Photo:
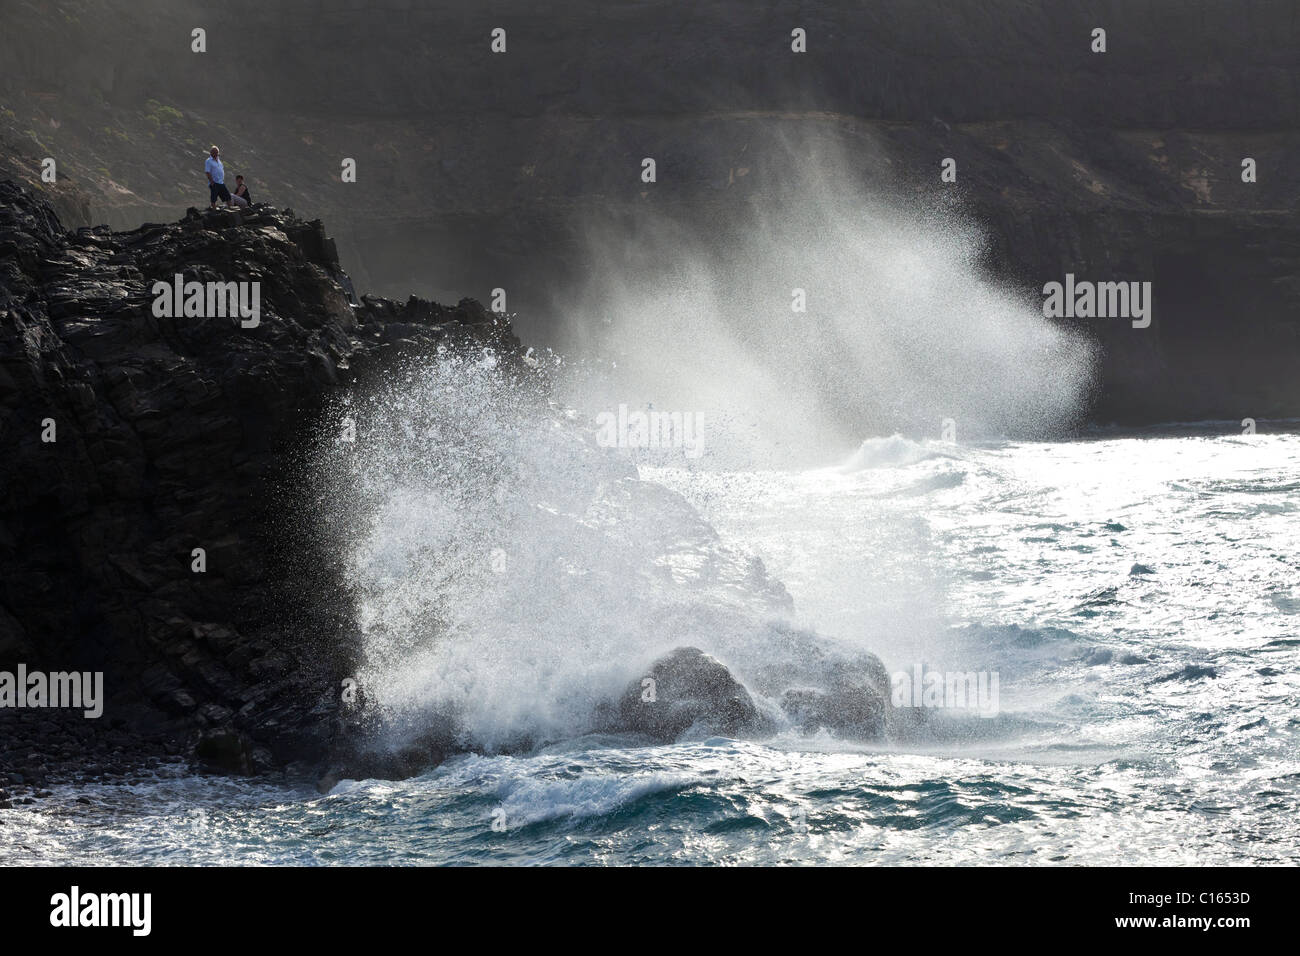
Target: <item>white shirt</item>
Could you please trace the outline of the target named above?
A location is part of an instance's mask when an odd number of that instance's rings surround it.
[[[209,155],[205,162],[205,171],[211,174],[213,183],[224,184],[224,167],[220,160]]]

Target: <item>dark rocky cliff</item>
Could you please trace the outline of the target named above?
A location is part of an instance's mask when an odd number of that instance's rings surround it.
[[[49,711],[0,711],[0,764],[38,782],[67,758],[83,769],[94,765],[85,748],[131,749],[149,732],[169,737],[171,753],[197,752],[228,769],[249,769],[323,757],[335,732],[339,678],[349,673],[350,620],[342,589],[295,507],[296,457],[328,396],[389,368],[395,356],[438,347],[518,345],[505,322],[468,299],[452,309],[413,298],[401,304],[370,297],[351,305],[333,245],[320,225],[268,207],[245,213],[188,214],[183,220],[115,234],[104,227],[64,232],[49,205],[9,182],[0,182],[0,572],[0,669],[104,671],[109,733],[87,734],[79,714],[62,736],[47,725],[33,748],[23,734],[55,719]],[[260,281],[261,324],[245,329],[237,318],[156,318],[150,287],[179,273],[189,280]],[[194,548],[205,549],[206,570],[194,571]]]

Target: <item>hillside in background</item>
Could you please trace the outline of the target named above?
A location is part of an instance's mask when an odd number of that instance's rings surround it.
[[[753,208],[781,202],[803,144],[844,157],[860,181],[891,196],[954,203],[989,234],[985,266],[1031,296],[1064,274],[1154,283],[1156,321],[1139,337],[1122,322],[1087,326],[1104,348],[1095,417],[1123,421],[1300,416],[1300,224],[1295,209],[1300,190],[1300,8],[1282,0],[1233,4],[1140,0],[1054,4],[1013,0],[965,4],[831,2],[812,5],[740,2],[526,3],[321,0],[310,4],[18,0],[7,5],[0,50],[0,174],[37,186],[41,157],[58,159],[60,182],[44,191],[67,225],[174,220],[207,197],[200,165],[209,142],[221,145],[230,170],[248,175],[256,198],[328,220],[358,289],[452,301],[506,287],[522,338],[538,345],[554,343],[571,290],[585,278],[584,239],[595,222],[633,232],[646,210],[719,234],[744,227]],[[951,155],[960,165],[956,186],[939,184],[939,161]],[[638,176],[643,156],[658,160],[658,181],[647,187]],[[1107,29],[1108,53],[1089,52],[1090,31]],[[807,30],[808,53],[790,53],[792,28]],[[357,160],[357,183],[340,182],[342,158]],[[488,48],[494,27],[508,31],[505,55]],[[1240,181],[1245,156],[1258,161],[1258,183]],[[191,30],[207,30],[207,53],[191,53]]]

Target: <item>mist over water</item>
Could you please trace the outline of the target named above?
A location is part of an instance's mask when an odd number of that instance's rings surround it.
[[[398,751],[450,716],[462,756],[405,783],[342,782],[322,810],[345,824],[378,812],[430,859],[495,859],[481,843],[493,813],[507,816],[506,844],[538,860],[950,860],[1051,854],[1050,860],[1115,861],[1114,836],[1169,861],[1251,859],[1242,842],[1185,811],[1188,800],[1219,800],[1225,781],[1198,768],[1251,768],[1231,780],[1242,839],[1267,846],[1293,826],[1272,793],[1294,793],[1294,746],[1285,733],[1294,691],[1276,683],[1294,662],[1293,503],[1294,437],[1155,436],[1066,442],[993,438],[1000,430],[1033,438],[1069,427],[1088,396],[1090,349],[978,274],[978,235],[948,212],[917,218],[866,200],[851,213],[827,195],[779,228],[756,208],[748,232],[726,247],[658,214],[635,236],[597,238],[584,308],[602,316],[586,347],[530,365],[488,353],[421,360],[334,412],[358,422],[354,447],[328,437],[316,451],[321,519],[343,562],[357,627],[360,684],[382,718],[375,744]],[[993,719],[944,711],[903,737],[868,743],[795,727],[776,705],[783,688],[816,685],[820,655],[876,653],[892,675],[910,668],[1000,675],[1000,710]],[[689,644],[717,656],[773,720],[776,736],[761,743],[684,737],[668,747],[601,733],[596,714],[666,652]],[[602,446],[594,416],[625,404],[709,415],[705,458]],[[788,316],[779,267],[801,245],[825,255],[808,266],[809,314]],[[1210,718],[1227,695],[1235,702],[1230,729]],[[943,417],[956,419],[957,444],[934,438]],[[1170,552],[1163,539],[1173,527],[1190,545]],[[1237,606],[1223,591],[1228,582],[1253,596]],[[1242,655],[1245,627],[1261,660]],[[1184,842],[1169,844],[1170,820],[1181,824]],[[1206,555],[1225,573],[1204,581]]]
[[[763,621],[789,610],[789,597],[749,555],[730,549],[680,496],[638,476],[627,460],[596,446],[592,429],[547,399],[540,372],[503,367],[494,357],[448,357],[412,369],[354,405],[335,410],[338,422],[352,416],[359,424],[354,447],[327,437],[317,455],[326,525],[343,544],[343,576],[350,586],[364,665],[357,678],[384,715],[386,739],[398,746],[442,715],[454,715],[465,746],[491,751],[565,738],[591,730],[594,706],[621,691],[655,656],[686,643],[719,653],[743,673],[772,667]]]
[[[444,714],[454,717],[461,744],[477,751],[516,750],[592,731],[596,709],[673,647],[692,645],[718,656],[756,695],[775,695],[808,675],[809,635],[792,636],[799,610],[755,556],[722,539],[693,506],[644,466],[664,463],[753,475],[768,467],[837,465],[843,473],[954,457],[951,444],[869,435],[911,430],[937,438],[942,419],[953,418],[962,438],[1007,431],[1037,435],[1069,426],[1087,393],[1091,356],[1086,344],[1044,321],[1040,311],[980,276],[978,232],[947,208],[919,214],[875,199],[826,158],[792,164],[782,189],[710,233],[650,209],[634,230],[613,235],[609,225],[591,228],[591,278],[575,309],[572,353],[544,355],[539,368],[485,354],[420,362],[335,416],[359,422],[355,447],[327,439],[317,456],[331,537],[345,542],[343,575],[351,586],[364,668],[357,678],[384,715],[386,738],[398,746]],[[912,521],[883,516],[872,545],[898,553],[873,557],[878,573],[857,578],[853,623],[830,636],[852,652],[923,646],[942,630],[941,586],[928,567],[929,540]],[[687,462],[681,450],[604,448],[594,421],[622,407],[703,415],[703,458]],[[928,476],[911,494],[922,495],[961,483],[960,469]],[[808,312],[791,311],[791,289],[806,291]],[[800,169],[840,170],[813,178]]]
[[[633,222],[589,222],[589,281],[568,311],[570,352],[589,359],[591,372],[572,379],[567,399],[590,414],[619,406],[702,412],[711,426],[706,459],[710,465],[738,468],[837,463],[865,437],[900,433],[937,439],[944,419],[952,419],[960,438],[1041,437],[1062,432],[1080,420],[1095,369],[1092,344],[1043,318],[1040,302],[1003,287],[981,272],[982,235],[953,202],[930,196],[905,205],[882,198],[862,184],[850,158],[813,144],[797,148],[786,142],[775,188],[757,194],[724,221],[706,224],[671,207],[648,206]],[[801,296],[807,312],[794,311]]]
[[[1283,719],[1268,671],[1237,660],[1236,633],[1219,635],[1198,557],[1265,568],[1247,586],[1290,615],[1294,597],[1273,580],[1294,505],[1271,499],[1250,542],[1235,544],[1236,518],[1166,476],[1240,475],[1242,506],[1255,508],[1294,459],[1295,441],[1144,438],[1056,443],[1036,439],[1071,426],[1088,396],[1091,350],[1042,318],[1040,309],[980,277],[978,232],[948,209],[924,215],[802,181],[780,207],[765,202],[711,236],[656,212],[634,233],[593,232],[593,272],[574,322],[591,322],[583,346],[530,363],[492,354],[447,354],[416,362],[333,412],[358,423],[353,446],[328,435],[315,454],[321,522],[337,547],[355,616],[360,685],[380,716],[375,746],[400,750],[450,719],[457,748],[472,751],[397,789],[449,824],[429,853],[468,852],[498,810],[527,831],[531,853],[642,855],[623,841],[664,820],[688,860],[717,857],[692,835],[743,808],[778,840],[805,805],[838,845],[914,858],[916,826],[962,836],[976,823],[1012,857],[1057,832],[1077,835],[1071,859],[1106,859],[1115,820],[1148,848],[1167,838],[1165,810],[1145,812],[1094,788],[1122,776],[1155,807],[1177,807],[1188,782],[1168,754],[1183,737],[1209,761],[1261,760],[1271,780],[1293,772],[1293,746],[1261,729]],[[891,675],[910,668],[1000,675],[1000,710],[992,719],[947,710],[873,744],[797,726],[779,704],[784,689],[825,686],[823,662],[875,653]],[[689,645],[718,657],[772,720],[775,736],[759,744],[690,736],[664,748],[602,731],[598,714],[662,654]],[[705,456],[607,446],[595,418],[621,405],[706,414]],[[1243,702],[1242,738],[1223,744],[1216,726],[1196,722],[1220,697],[1219,681]],[[390,796],[387,784],[341,783],[330,796],[341,819]],[[1252,831],[1277,832],[1273,808],[1244,793]],[[1172,525],[1200,543],[1184,556],[1166,552],[1159,538]],[[748,835],[722,852],[730,860],[766,858]],[[1266,625],[1266,654],[1294,657],[1294,647]],[[920,802],[861,783],[898,777]],[[1114,482],[1107,476],[1135,473],[1135,461],[1153,462],[1150,482]],[[808,314],[789,313],[789,287],[808,291]],[[955,419],[957,443],[937,440],[941,419]],[[1082,826],[1077,807],[1090,801],[1106,811]],[[828,851],[811,839],[791,852],[818,859]],[[1209,637],[1190,646],[1181,629],[1194,621]],[[1199,836],[1222,859],[1236,851]]]

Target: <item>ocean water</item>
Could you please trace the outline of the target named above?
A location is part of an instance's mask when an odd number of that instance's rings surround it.
[[[552,470],[565,478],[525,484],[531,526],[517,515],[499,550],[482,533],[488,517],[418,505],[422,478],[385,476],[393,492],[351,542],[374,673],[402,669],[387,701],[397,713],[422,696],[460,697],[479,750],[407,781],[345,780],[332,789],[166,772],[124,783],[62,787],[36,805],[0,811],[0,863],[457,864],[1262,864],[1300,861],[1300,435],[1242,435],[1232,422],[1088,437],[1064,442],[1001,442],[973,446],[872,438],[837,467],[765,472],[702,470],[687,462],[596,480],[581,466]],[[584,733],[579,716],[593,695],[621,687],[659,647],[647,635],[666,603],[708,605],[692,639],[746,675],[744,636],[713,640],[708,621],[782,616],[834,643],[876,652],[892,673],[974,671],[998,675],[997,713],[942,712],[927,737],[873,746],[785,729],[773,740],[689,739],[668,745]],[[488,571],[420,578],[422,547],[447,553],[468,542],[500,554]],[[440,641],[413,641],[432,583],[461,600],[438,608]],[[523,724],[540,743],[508,755],[500,743]],[[565,499],[577,481],[596,481],[599,504]],[[754,569],[761,560],[761,586],[729,577],[731,564]],[[523,437],[539,457],[537,432]],[[662,646],[686,643],[677,631]]]

